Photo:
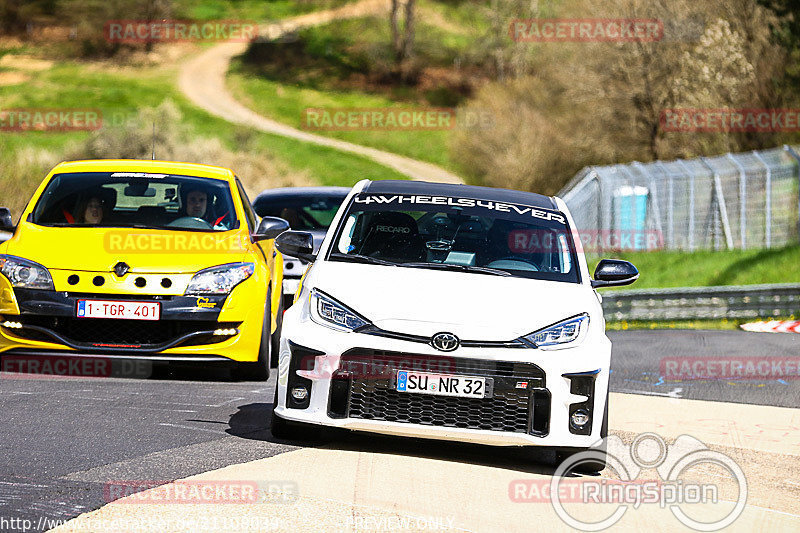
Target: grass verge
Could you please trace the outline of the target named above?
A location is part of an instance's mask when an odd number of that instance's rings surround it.
[[[631,261],[640,270],[640,278],[635,284],[621,289],[638,289],[763,284],[800,282],[800,245],[787,246],[787,247],[759,250],[702,251],[692,252],[620,252],[604,254],[604,258],[616,258]],[[591,273],[600,259],[596,257],[588,258]]]
[[[288,171],[306,175],[310,181],[322,184],[350,186],[361,179],[405,179],[403,175],[363,157],[255,131],[228,123],[195,107],[180,94],[175,85],[177,71],[173,66],[121,67],[106,62],[94,63],[62,61],[43,71],[29,73],[32,79],[25,84],[0,86],[0,109],[97,109],[103,113],[105,128],[135,115],[142,107],[156,107],[165,100],[172,100],[179,109],[182,120],[198,138],[218,138],[228,149],[240,151],[243,137],[248,139],[247,148],[259,151],[277,162]],[[0,165],[5,171],[21,158],[36,158],[33,152],[47,152],[57,161],[75,145],[85,142],[92,133],[84,131],[63,132],[47,131],[2,132],[3,141],[0,145]],[[36,175],[10,176],[4,172],[2,192],[4,206],[13,206],[18,209],[25,203],[44,176],[38,169]],[[243,182],[251,177],[242,174]],[[25,51],[30,54],[31,48],[26,45]],[[13,48],[5,53],[18,53]]]
[[[392,71],[391,39],[387,17],[367,17],[341,21],[302,30],[291,40],[274,43],[261,43],[232,63],[227,82],[235,96],[247,106],[263,115],[301,129],[309,129],[304,120],[306,108],[321,108],[326,110],[392,108],[397,109],[456,108],[470,92],[469,84],[453,65],[458,62],[471,42],[470,32],[452,24],[448,26],[440,8],[429,2],[426,8],[428,13],[439,14],[439,24],[429,24],[424,17],[418,21],[416,39],[417,61],[424,66],[415,83],[405,84],[398,81]],[[354,131],[335,131],[328,129],[311,129],[316,133],[426,161],[456,172],[460,169],[450,156],[448,145],[453,129],[410,129],[394,130],[373,128]],[[465,117],[459,115],[452,123],[454,128],[465,127]]]

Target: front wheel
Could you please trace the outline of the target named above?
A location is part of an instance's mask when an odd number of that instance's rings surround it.
[[[275,411],[278,404],[278,387],[276,383],[276,389],[273,402],[273,408],[271,417],[270,430],[272,434],[276,439],[283,440],[314,440],[319,438],[320,432],[319,428],[312,425],[286,421],[278,415]]]

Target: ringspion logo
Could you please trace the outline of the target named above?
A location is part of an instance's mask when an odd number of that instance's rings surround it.
[[[748,497],[748,483],[743,470],[731,457],[709,448],[699,440],[689,435],[681,435],[671,444],[655,433],[644,433],[637,436],[629,447],[617,435],[606,438],[607,454],[591,449],[571,456],[559,465],[549,480],[523,479],[513,480],[508,487],[509,500],[516,503],[550,503],[563,522],[573,529],[581,531],[602,531],[620,522],[628,511],[646,505],[668,509],[680,524],[698,531],[716,531],[732,525],[743,513]],[[572,474],[583,462],[593,462],[606,460],[606,470],[615,477],[581,477],[576,479]],[[584,505],[593,505],[591,512]]]

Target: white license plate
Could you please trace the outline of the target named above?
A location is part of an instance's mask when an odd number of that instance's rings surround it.
[[[486,397],[487,391],[487,379],[479,377],[459,376],[405,371],[398,371],[396,389],[399,392],[417,393],[426,394],[459,397],[482,398]]]
[[[77,310],[77,318],[101,318],[156,321],[160,319],[160,303],[154,302],[108,301],[103,300],[79,300]]]

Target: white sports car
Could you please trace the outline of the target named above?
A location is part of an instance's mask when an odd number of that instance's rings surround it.
[[[314,254],[312,235],[289,230],[275,241],[281,253],[314,262],[302,281],[297,303],[285,313],[280,348],[279,375],[271,428],[277,438],[303,437],[314,425],[380,433],[506,446],[542,446],[555,449],[558,460],[587,449],[604,450],[611,348],[596,287],[631,284],[639,276],[635,266],[623,261],[603,260],[591,280],[573,221],[562,199],[530,193],[481,187],[405,181],[358,182],[342,204],[318,253]],[[586,466],[587,470],[603,469],[604,460]]]

